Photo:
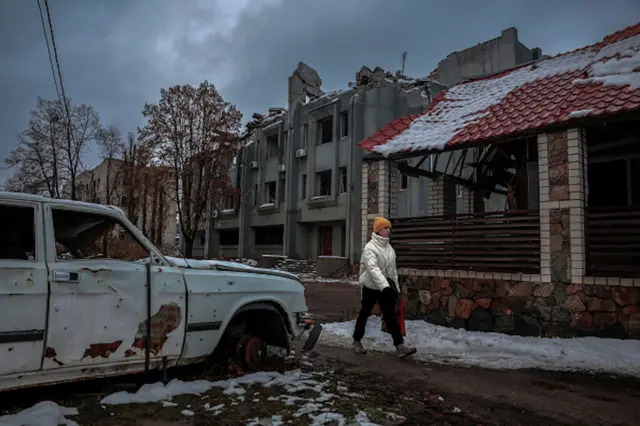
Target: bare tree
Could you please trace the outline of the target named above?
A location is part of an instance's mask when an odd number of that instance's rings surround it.
[[[99,116],[90,105],[73,106],[69,104],[70,121],[67,117],[64,105],[59,102],[38,98],[36,106],[32,113],[27,129],[20,134],[16,146],[5,161],[8,166],[16,168],[14,174],[7,184],[7,189],[45,195],[56,198],[61,197],[63,188],[68,182],[70,186],[70,197],[76,200],[75,187],[75,180],[82,167],[81,157],[85,148],[95,137],[100,127]],[[72,131],[67,132],[68,126]]]
[[[142,113],[148,121],[140,131],[140,140],[148,147],[153,163],[172,168],[173,190],[166,196],[173,197],[178,207],[178,215],[180,230],[185,242],[184,246],[185,256],[192,256],[193,244],[211,201],[223,200],[227,192],[235,190],[227,178],[229,153],[235,153],[240,145],[239,129],[242,116],[235,106],[225,101],[217,91],[214,85],[204,80],[197,88],[190,85],[179,85],[160,91],[160,99],[157,104],[146,104]]]
[[[99,130],[96,139],[97,145],[101,151],[102,157],[106,163],[107,170],[105,194],[105,198],[104,203],[108,205],[113,203],[114,194],[121,189],[120,180],[122,176],[123,168],[121,157],[123,155],[124,147],[122,140],[120,129],[113,125]]]

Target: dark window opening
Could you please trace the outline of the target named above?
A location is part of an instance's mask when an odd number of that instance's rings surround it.
[[[200,234],[199,243],[200,246],[205,246],[206,237],[206,233],[205,232],[201,232]]]
[[[256,205],[258,204],[258,185],[256,184],[254,185],[253,200],[253,204]]]
[[[276,201],[276,184],[275,180],[270,182],[266,182],[265,185],[265,194],[264,203],[275,203]]]
[[[131,261],[137,261],[149,257],[149,253],[144,247],[117,219],[107,216],[97,214],[57,209],[53,209],[52,213],[56,247],[58,260],[83,259],[111,259]]]
[[[331,196],[332,174],[332,170],[324,170],[326,171],[316,172],[316,196]]]
[[[30,207],[22,207],[1,205],[0,208],[0,220],[3,227],[2,232],[2,242],[0,245],[0,259],[23,260],[35,260],[35,216],[34,209]]]
[[[283,244],[283,232],[284,230],[282,224],[277,226],[257,227],[255,229],[255,245],[279,245]]]
[[[346,167],[342,167],[340,168],[339,169],[339,193],[346,193],[348,190],[347,168]]]
[[[235,246],[239,244],[239,229],[225,229],[219,231],[219,240],[221,246]]]
[[[589,188],[588,204],[592,207],[623,206],[628,204],[627,169],[625,160],[612,161],[590,164],[588,172]]]
[[[333,116],[331,116],[318,121],[319,139],[320,144],[328,143],[333,141]]]
[[[285,200],[286,177],[281,177],[279,180],[279,190],[278,188],[279,196],[278,194],[279,199],[278,202],[283,203]]]
[[[307,175],[305,174],[303,174],[301,178],[301,197],[302,199],[306,199],[307,197]]]
[[[309,126],[308,123],[303,126],[303,133],[302,138],[303,144],[302,142],[302,147],[305,148],[308,146]]]
[[[267,144],[267,158],[277,157],[278,155],[278,135],[271,135],[273,136],[269,136],[266,138]]]
[[[349,122],[348,118],[349,118],[348,112],[345,111],[340,114],[340,137],[343,138],[347,137],[349,133]]]
[[[408,188],[408,175],[401,173],[400,176],[400,189],[403,190]]]

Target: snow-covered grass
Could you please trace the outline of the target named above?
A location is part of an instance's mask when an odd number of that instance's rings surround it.
[[[107,396],[101,400],[101,404],[108,405],[158,403],[165,407],[178,406],[170,400],[181,395],[200,395],[218,389],[220,393],[230,399],[230,404],[219,404],[213,407],[208,403],[204,403],[201,410],[214,412],[215,416],[223,414],[226,405],[235,406],[241,403],[260,402],[260,392],[248,393],[248,386],[261,385],[266,388],[279,388],[284,392],[276,396],[269,397],[266,401],[279,402],[286,407],[292,407],[293,413],[289,411],[272,413],[271,424],[283,424],[283,415],[290,415],[295,418],[308,417],[311,425],[320,425],[335,421],[344,425],[348,417],[345,413],[341,413],[335,403],[340,400],[340,395],[330,392],[331,380],[323,380],[324,373],[309,374],[298,370],[283,372],[259,372],[232,379],[216,381],[199,380],[187,382],[175,379],[165,385],[159,382],[142,386],[136,393],[118,392]],[[354,420],[357,425],[372,425],[365,412],[359,412]],[[197,408],[188,405],[180,411],[184,416],[191,417],[197,414]],[[338,386],[336,391],[347,397],[355,395],[343,386]],[[260,418],[249,419],[247,424],[264,424]]]
[[[499,369],[538,369],[554,371],[579,371],[599,373],[607,373],[640,377],[640,340],[624,340],[589,337],[566,339],[511,336],[498,333],[470,332],[465,330],[435,326],[422,321],[406,321],[407,336],[406,343],[418,348],[417,359],[432,362]],[[325,324],[319,343],[337,346],[350,346],[355,321],[350,322]],[[390,336],[381,331],[381,318],[372,316],[368,321],[367,329],[363,343],[367,348],[384,352],[390,352],[394,350]]]
[[[69,407],[63,407],[51,401],[42,401],[27,409],[12,415],[0,416],[0,426],[58,426],[62,425],[67,426],[78,426],[77,422],[66,418],[66,416],[74,416],[78,414],[78,409]]]

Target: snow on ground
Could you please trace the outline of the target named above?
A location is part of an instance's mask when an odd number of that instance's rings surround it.
[[[234,406],[240,403],[248,403],[248,398],[255,402],[260,400],[260,392],[255,392],[250,398],[247,394],[247,389],[242,386],[261,385],[268,388],[278,387],[284,391],[279,396],[267,398],[271,401],[279,401],[295,410],[291,416],[298,418],[305,416],[309,418],[312,425],[321,425],[334,421],[344,426],[348,419],[334,407],[335,401],[340,399],[340,395],[329,392],[330,380],[320,381],[325,374],[321,373],[310,374],[295,370],[283,373],[275,372],[257,372],[240,377],[212,382],[204,380],[188,382],[175,379],[165,385],[159,382],[142,386],[136,393],[122,391],[109,395],[102,399],[101,404],[112,405],[143,403],[159,403],[163,406],[175,405],[175,403],[169,404],[172,398],[181,395],[200,395],[211,390],[219,389],[222,394],[232,399],[230,406]],[[266,424],[279,425],[284,424],[282,418],[284,413],[273,413],[271,419],[249,419],[248,424]],[[350,424],[361,425],[372,425],[365,412],[360,412]],[[214,411],[216,416],[223,413],[225,404],[220,404],[212,408],[209,403],[204,403],[202,411]],[[180,412],[185,416],[191,417],[196,414],[197,408],[189,405]],[[353,396],[344,385],[337,390],[345,396]],[[385,413],[389,416],[398,416],[393,413]],[[310,392],[315,393],[314,397],[309,396]],[[301,393],[305,396],[294,395]]]
[[[511,336],[498,333],[470,332],[462,329],[456,329],[437,326],[419,320],[406,322],[407,337],[406,343],[418,348],[416,358],[424,361],[508,370],[513,369],[538,369],[554,371],[579,371],[616,374],[640,377],[640,340],[624,340],[590,337],[566,339]],[[347,346],[351,344],[355,321],[325,324],[319,343],[337,346]],[[366,348],[387,352],[393,351],[392,341],[389,335],[381,331],[381,318],[372,316],[368,321],[367,329],[363,343]]]
[[[66,416],[74,416],[78,414],[78,409],[69,407],[63,407],[51,401],[42,401],[27,409],[13,415],[0,416],[0,426],[58,426],[62,425],[67,426],[77,426],[78,424],[74,421],[66,418]]]

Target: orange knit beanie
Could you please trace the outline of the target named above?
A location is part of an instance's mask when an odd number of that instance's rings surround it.
[[[373,231],[374,233],[378,233],[378,232],[386,227],[391,227],[391,223],[388,219],[381,217],[376,217],[374,220],[373,227]]]

